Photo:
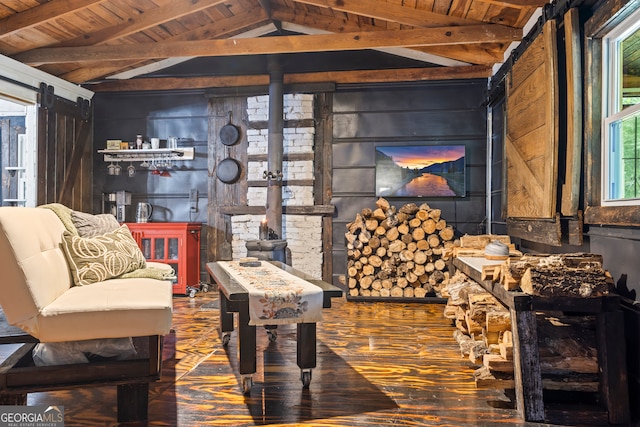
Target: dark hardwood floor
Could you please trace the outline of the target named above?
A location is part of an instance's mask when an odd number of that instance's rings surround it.
[[[305,425],[321,427],[350,426],[540,426],[548,424],[525,423],[519,417],[512,402],[503,390],[476,390],[472,377],[475,367],[462,355],[452,336],[454,329],[442,314],[443,304],[419,304],[348,302],[343,299],[333,299],[333,308],[324,310],[324,320],[318,324],[318,363],[309,389],[303,389],[296,361],[295,325],[278,327],[278,339],[271,344],[264,329],[258,328],[258,368],[250,396],[242,395],[237,367],[235,331],[228,347],[223,347],[218,335],[218,292],[197,293],[196,298],[178,297],[174,299],[174,332],[165,338],[163,379],[151,385],[148,426],[214,426]],[[99,387],[91,389],[29,394],[28,404],[64,405],[66,426],[116,426],[115,387]],[[601,417],[576,417],[567,412],[565,418],[573,421],[569,425],[602,425]]]

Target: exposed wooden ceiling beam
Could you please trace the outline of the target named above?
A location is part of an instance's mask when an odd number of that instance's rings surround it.
[[[193,0],[187,1],[176,2],[170,7],[160,7],[146,12],[136,17],[129,19],[121,24],[80,36],[61,43],[55,46],[64,47],[97,45],[116,40],[178,18],[212,7],[224,3],[226,0]]]
[[[386,2],[375,0],[294,0],[297,2],[363,16],[417,27],[432,27],[462,25],[476,25],[480,22],[424,10],[398,5],[390,2]]]
[[[17,31],[27,29],[62,17],[66,15],[74,13],[81,9],[103,2],[107,0],[54,0],[12,15],[0,20],[0,37],[7,36],[16,33]]]
[[[503,7],[522,8],[541,7],[550,1],[542,0],[482,0],[482,1]]]
[[[521,30],[499,25],[486,24],[482,25],[365,32],[295,36],[283,36],[262,38],[167,42],[157,43],[144,43],[133,45],[41,48],[15,55],[15,59],[31,65],[54,63],[66,63],[167,58],[177,56],[227,56],[344,50],[356,50],[376,48],[449,45],[462,44],[506,42],[521,40]]]
[[[403,82],[481,78],[487,78],[491,76],[491,67],[485,66],[467,66],[463,67],[444,67],[422,68],[379,70],[366,70],[284,74],[284,84],[331,82],[339,84]],[[204,89],[214,87],[236,87],[269,85],[269,74],[243,76],[160,78],[139,78],[127,80],[108,81],[84,86],[95,92],[140,91],[173,90],[185,90]]]
[[[471,65],[471,64],[443,57],[441,57],[417,50],[413,48],[395,47],[391,48],[375,48],[374,50],[397,56],[411,59],[431,64],[446,66],[452,66]],[[284,29],[298,33],[311,35],[314,34],[329,34],[326,31],[298,25],[297,24],[285,23],[283,26]],[[346,28],[345,31],[349,31]]]
[[[478,47],[479,53],[477,57],[469,54],[470,50],[475,52],[477,44],[471,45],[450,45],[442,47],[413,48],[395,48],[383,49],[387,53],[440,65],[453,66],[476,64],[488,64],[496,62],[492,56],[487,55],[484,48]],[[274,17],[285,23],[284,28],[288,29],[298,27],[315,29],[316,32],[301,30],[297,31],[306,34],[316,34],[320,32],[334,33],[364,31],[385,31],[382,28],[360,22],[358,23],[347,20],[337,19],[322,15],[309,13],[301,14],[290,8],[274,7],[272,11]],[[502,54],[498,57],[502,60]]]
[[[247,11],[225,19],[219,20],[211,24],[181,34],[173,37],[168,40],[175,41],[202,40],[227,37],[231,34],[235,34],[241,29],[257,25],[266,22],[268,18],[264,10],[256,6],[256,7]],[[124,70],[129,70],[133,67],[147,64],[143,61],[139,63],[128,61],[116,61],[99,66],[94,64],[88,67],[81,67],[60,75],[60,77],[72,82],[80,83],[94,80],[98,78],[115,74]],[[155,68],[156,70],[176,64],[176,62],[167,63],[164,67]],[[242,34],[238,37],[244,37]],[[254,34],[250,32],[246,34]]]

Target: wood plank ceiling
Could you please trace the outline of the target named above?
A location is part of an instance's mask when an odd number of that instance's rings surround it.
[[[41,69],[64,79],[93,89],[118,90],[127,89],[135,79],[137,88],[151,86],[155,89],[169,88],[187,85],[197,86],[262,84],[264,76],[239,76],[230,71],[223,77],[218,69],[215,78],[205,73],[185,84],[165,79],[140,78],[189,59],[211,57],[247,57],[252,55],[354,52],[373,50],[397,58],[400,65],[380,67],[373,62],[358,70],[345,71],[339,61],[325,61],[323,72],[303,73],[289,77],[290,81],[389,81],[488,77],[492,66],[503,61],[505,52],[512,42],[521,40],[523,27],[538,7],[544,6],[544,0],[48,0],[0,0],[0,53]]]

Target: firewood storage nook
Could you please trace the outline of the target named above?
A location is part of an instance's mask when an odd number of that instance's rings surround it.
[[[380,198],[376,203],[376,210],[364,209],[357,215],[355,220],[347,225],[348,230],[345,234],[347,245],[348,300],[371,300],[377,298],[385,299],[391,297],[395,302],[400,298],[423,301],[444,302],[439,296],[439,291],[448,282],[450,275],[449,268],[451,257],[451,251],[454,246],[454,229],[442,218],[440,209],[431,209],[425,202],[419,206],[413,203],[406,204],[398,209],[390,204],[386,199]]]
[[[598,395],[597,401],[606,411],[605,416],[610,424],[628,424],[630,417],[627,390],[626,363],[623,319],[618,295],[608,294],[608,273],[601,268],[602,256],[590,254],[565,254],[557,256],[523,256],[500,261],[486,259],[480,256],[457,256],[453,261],[454,266],[471,279],[480,290],[467,289],[456,293],[467,295],[467,303],[478,307],[467,307],[468,329],[474,329],[473,322],[480,330],[471,333],[495,349],[482,356],[483,367],[476,372],[477,387],[489,386],[515,390],[517,409],[526,421],[544,421],[546,409],[542,390],[558,390],[576,392],[591,392]],[[486,315],[484,322],[475,315],[482,310]],[[497,303],[490,309],[486,303],[492,299]],[[506,326],[496,335],[497,325]],[[448,305],[445,314],[453,312]],[[507,309],[510,319],[503,315]],[[479,355],[470,354],[471,359]]]
[[[583,393],[594,403],[588,410],[602,421],[614,424],[626,424],[630,421],[623,319],[618,296],[609,292],[613,284],[610,275],[602,267],[602,256],[595,254],[534,255],[521,253],[506,235],[457,236],[454,228],[441,217],[441,211],[426,204],[406,204],[396,210],[384,197],[376,201],[376,209],[361,209],[353,222],[348,223],[346,232],[348,301],[447,302],[443,313],[458,327],[453,335],[461,348],[461,353],[480,366],[474,376],[478,388],[499,388],[515,391],[516,408],[526,421],[543,422],[554,409],[551,404],[562,393]],[[498,257],[491,252],[501,245],[505,253]]]

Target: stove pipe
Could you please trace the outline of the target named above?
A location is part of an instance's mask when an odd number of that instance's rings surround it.
[[[267,175],[268,179],[266,209],[266,218],[268,226],[276,239],[282,239],[282,183],[283,161],[283,129],[284,125],[283,110],[283,70],[278,56],[270,56],[268,60],[268,68],[270,76],[269,91],[268,145]]]

